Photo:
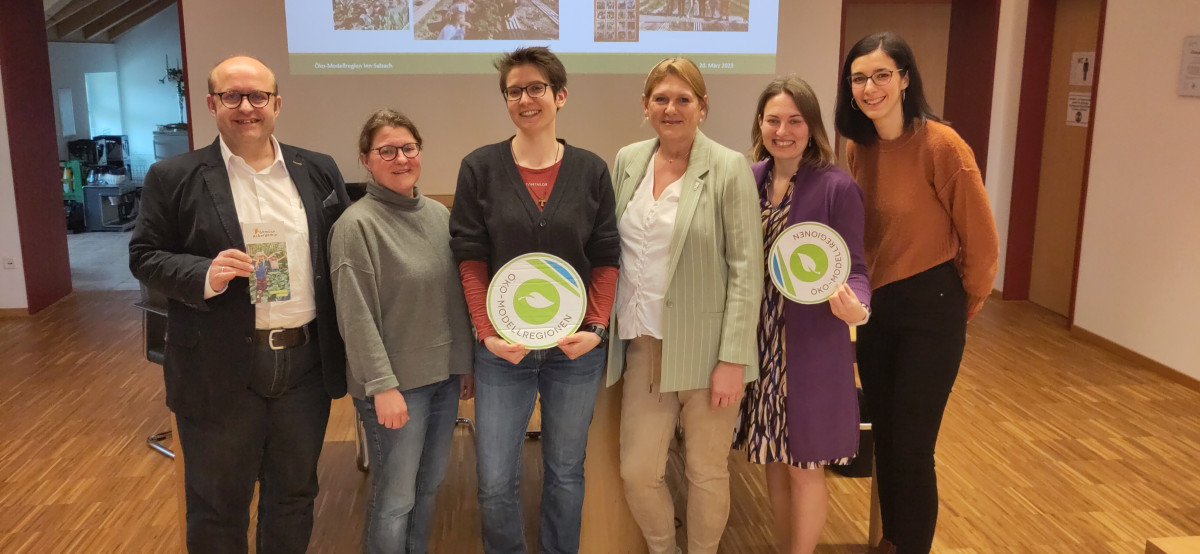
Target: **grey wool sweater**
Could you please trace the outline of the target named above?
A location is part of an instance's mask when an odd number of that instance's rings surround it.
[[[331,230],[330,245],[331,275],[339,329],[346,344],[348,364],[347,387],[350,394],[359,400],[396,387],[403,391],[445,380],[451,375],[472,373],[474,344],[469,316],[458,271],[449,246],[449,210],[421,195],[417,189],[410,198],[372,182],[367,185],[367,195],[347,209]]]

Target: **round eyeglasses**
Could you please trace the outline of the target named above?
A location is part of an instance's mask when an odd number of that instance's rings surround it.
[[[901,74],[906,70],[902,69],[894,70],[881,70],[874,73],[869,76],[859,73],[853,74],[847,77],[847,81],[855,88],[864,88],[868,80],[872,81],[877,86],[882,87],[889,84],[894,74],[899,73]]]
[[[514,102],[520,100],[523,93],[527,94],[531,98],[535,98],[544,96],[549,86],[547,83],[535,82],[523,87],[512,86],[504,89],[504,94],[507,100]]]
[[[211,94],[220,98],[221,103],[226,107],[230,109],[236,109],[241,106],[243,99],[248,100],[251,106],[255,108],[263,108],[269,103],[271,96],[276,93],[261,91],[252,91],[248,93],[243,93],[231,90],[219,93],[215,92]]]
[[[371,150],[376,151],[381,159],[385,161],[391,161],[397,158],[398,154],[402,153],[406,158],[411,159],[416,157],[420,154],[421,148],[419,144],[415,143],[408,143],[400,146],[390,145],[384,145]]]

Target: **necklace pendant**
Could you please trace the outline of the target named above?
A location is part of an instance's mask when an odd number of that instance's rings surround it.
[[[545,206],[547,201],[544,199],[538,199],[537,202],[539,209],[544,209]]]

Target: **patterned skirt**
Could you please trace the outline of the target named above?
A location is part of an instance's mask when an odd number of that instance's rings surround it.
[[[762,464],[780,462],[804,469],[816,469],[831,465],[845,465],[853,461],[852,457],[829,460],[802,460],[793,455],[788,445],[786,348],[784,337],[785,321],[783,309],[786,300],[771,281],[768,273],[765,279],[758,334],[760,378],[747,386],[740,408],[739,423],[733,446],[746,451],[749,461]],[[768,259],[771,247],[786,226],[790,205],[790,188],[779,206],[771,206],[762,194],[762,209],[764,244],[764,260]]]

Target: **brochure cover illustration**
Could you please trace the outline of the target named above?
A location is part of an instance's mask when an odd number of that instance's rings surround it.
[[[252,259],[253,270],[250,279],[249,296],[252,304],[290,300],[291,289],[286,238],[280,225],[271,223],[252,223],[243,225],[243,234],[247,248],[246,252]]]

